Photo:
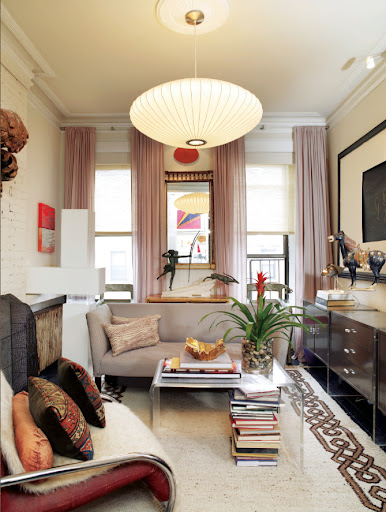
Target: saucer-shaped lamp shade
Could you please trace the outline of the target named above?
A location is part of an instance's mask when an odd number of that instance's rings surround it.
[[[190,78],[165,83],[146,91],[135,100],[130,109],[130,117],[133,124],[138,130],[154,140],[172,146],[189,148],[193,146],[209,148],[224,144],[237,139],[252,130],[260,121],[263,113],[262,106],[257,97],[250,92],[234,84],[214,79],[200,78]]]
[[[209,194],[200,192],[195,193],[187,194],[181,197],[174,202],[175,207],[180,210],[186,213],[205,213],[209,213],[210,202],[209,201]]]

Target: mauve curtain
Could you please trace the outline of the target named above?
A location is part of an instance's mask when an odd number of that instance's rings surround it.
[[[162,293],[162,283],[156,279],[162,272],[162,255],[165,251],[165,199],[164,153],[162,144],[149,138],[132,127],[131,132],[132,212],[133,273],[134,301],[139,302],[144,302],[147,295]]]
[[[327,281],[321,276],[321,272],[328,262],[332,262],[332,249],[327,237],[331,234],[330,223],[330,214],[326,152],[326,132],[325,127],[294,127],[295,162],[296,166],[296,220],[295,239],[296,249],[295,304],[302,307],[304,298],[313,300],[318,289],[325,288]],[[304,361],[304,354],[302,342],[302,333],[296,328],[295,341],[295,355],[300,361]]]
[[[96,137],[96,129],[92,127],[65,127],[65,162],[64,209],[86,209],[94,211],[95,181],[95,159]]]
[[[240,283],[227,286],[217,281],[217,293],[234,297],[245,304],[247,293],[247,261],[246,230],[247,226],[246,217],[246,175],[244,137],[230,143],[214,148],[214,217],[216,273],[222,274],[226,273],[234,277]]]

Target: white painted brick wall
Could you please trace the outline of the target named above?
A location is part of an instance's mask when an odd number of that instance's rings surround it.
[[[27,213],[28,183],[26,178],[27,168],[27,157],[28,145],[16,155],[18,166],[18,173],[14,181],[3,182],[3,191],[1,201],[1,294],[11,293],[23,300],[25,292],[25,261],[26,253]],[[27,109],[27,89],[23,86],[2,66],[1,71],[1,107],[15,112],[21,117],[28,130]]]

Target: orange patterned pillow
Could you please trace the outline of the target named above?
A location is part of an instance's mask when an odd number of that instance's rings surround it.
[[[51,468],[53,465],[53,451],[50,443],[46,436],[34,421],[29,409],[29,396],[27,392],[23,391],[13,396],[13,411],[12,409],[15,440],[16,446],[20,460],[26,472]]]

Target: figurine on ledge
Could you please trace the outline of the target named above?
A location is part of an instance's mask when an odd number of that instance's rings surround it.
[[[169,258],[169,263],[164,266],[164,270],[157,278],[157,280],[161,277],[165,275],[170,272],[171,274],[170,281],[169,290],[172,290],[172,285],[175,274],[176,268],[175,269],[176,263],[177,263],[179,258],[188,258],[192,255],[178,255],[178,251],[170,249],[166,253],[162,254],[162,257],[166,257]]]

